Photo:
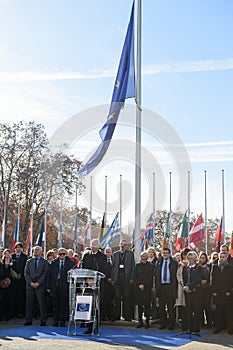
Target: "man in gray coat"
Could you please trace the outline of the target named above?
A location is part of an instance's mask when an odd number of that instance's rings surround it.
[[[115,312],[114,319],[119,320],[121,316],[121,299],[123,302],[123,316],[126,321],[131,320],[132,314],[130,308],[130,285],[133,284],[133,278],[135,265],[134,256],[134,252],[127,250],[127,242],[124,238],[120,242],[120,250],[114,253],[113,258],[112,275],[112,279],[114,287],[115,293]]]
[[[47,318],[46,301],[46,278],[48,270],[48,262],[42,256],[42,248],[39,246],[34,246],[32,252],[33,252],[32,257],[26,263],[25,269],[26,291],[26,323],[23,325],[27,326],[32,325],[33,312],[33,308],[35,303],[35,298],[37,299],[39,307],[41,321],[40,325],[45,327]]]

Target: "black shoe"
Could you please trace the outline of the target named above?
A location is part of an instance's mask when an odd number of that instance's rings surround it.
[[[54,327],[58,327],[58,322],[56,321],[54,322],[53,322],[52,326]]]
[[[143,326],[143,322],[139,322],[137,326],[135,327],[138,328],[142,328]]]
[[[63,322],[60,322],[60,327],[65,327],[65,321],[61,321]]]
[[[174,326],[170,326],[169,325],[168,330],[174,330]]]
[[[40,324],[40,326],[46,326],[46,321],[41,321]]]
[[[24,326],[28,326],[32,325],[32,321],[29,320],[25,322],[24,325]]]
[[[150,328],[150,324],[148,323],[145,324],[145,329],[149,329]]]
[[[166,328],[166,326],[165,325],[161,325],[159,328],[159,330],[162,330]]]
[[[88,329],[82,333],[87,335],[89,334],[92,334],[92,330],[91,329]]]
[[[221,330],[219,329],[215,329],[213,332],[213,334],[217,334],[221,332]]]
[[[125,321],[131,322],[132,320],[133,319],[127,318],[125,318]]]

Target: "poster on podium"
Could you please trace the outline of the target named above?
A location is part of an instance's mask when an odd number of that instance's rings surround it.
[[[92,306],[92,300],[93,296],[77,295],[76,300],[75,316],[74,319],[77,320],[82,320],[89,321],[91,320]]]

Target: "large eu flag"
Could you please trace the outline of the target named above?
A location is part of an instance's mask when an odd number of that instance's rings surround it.
[[[134,45],[134,3],[133,3],[130,20],[128,27],[126,36],[122,52],[117,75],[114,86],[112,98],[109,112],[107,120],[102,128],[99,133],[102,141],[101,143],[95,152],[79,172],[79,176],[84,176],[90,173],[100,162],[103,158],[108,149],[109,145],[111,141],[120,112],[121,108],[124,108],[125,99],[134,97],[136,96],[135,79]]]

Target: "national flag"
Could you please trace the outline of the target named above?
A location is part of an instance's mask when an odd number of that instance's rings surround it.
[[[229,249],[229,253],[233,258],[233,230],[232,232],[231,241]]]
[[[83,251],[86,246],[87,246],[91,239],[91,230],[90,219],[88,219],[86,226],[86,227],[83,239],[83,243],[80,250]]]
[[[16,223],[13,237],[12,248],[12,253],[14,253],[15,249],[14,250],[15,245],[18,240],[18,220],[17,218]]]
[[[220,250],[220,247],[221,243],[225,242],[224,241],[223,224],[223,217],[221,217],[221,219],[220,223],[216,232],[216,239],[215,237],[216,245],[216,250],[219,254]]]
[[[120,238],[121,233],[120,230],[119,216],[119,212],[118,212],[115,217],[111,225],[108,229],[104,236],[101,238],[100,243],[99,241],[101,247],[103,250],[110,245],[113,240],[117,238]]]
[[[30,224],[29,225],[28,232],[27,234],[25,248],[27,254],[28,252],[30,247],[32,235],[33,219],[31,216]]]
[[[184,239],[188,237],[188,224],[187,211],[186,211],[183,217],[179,232],[177,236],[176,243],[176,250],[179,251],[183,248],[183,243]]]
[[[140,244],[141,246],[141,250],[142,252],[148,249],[149,243],[148,237],[148,233],[146,230],[143,235],[142,233],[142,235]]]
[[[193,249],[200,243],[202,242],[204,235],[204,228],[202,214],[200,214],[200,215],[197,219],[192,228],[189,234],[190,240],[190,248]]]
[[[146,229],[147,235],[147,237],[148,241],[153,238],[154,238],[154,215],[152,212],[147,221]]]
[[[135,77],[134,49],[134,3],[132,7],[131,15],[123,48],[118,69],[117,77],[116,78],[109,112],[107,120],[102,128],[99,133],[102,141],[101,143],[95,152],[79,172],[79,176],[85,176],[91,172],[100,162],[104,156],[107,151],[111,141],[121,109],[124,107],[125,99],[134,97],[136,96]]]
[[[103,217],[100,229],[98,236],[98,239],[101,240],[101,239],[104,235],[104,231],[106,226],[105,218],[105,214],[104,212]]]
[[[36,241],[36,245],[40,246],[41,248],[42,246],[42,242],[44,239],[45,226],[45,222],[44,217],[42,220],[40,232],[39,233]]]

